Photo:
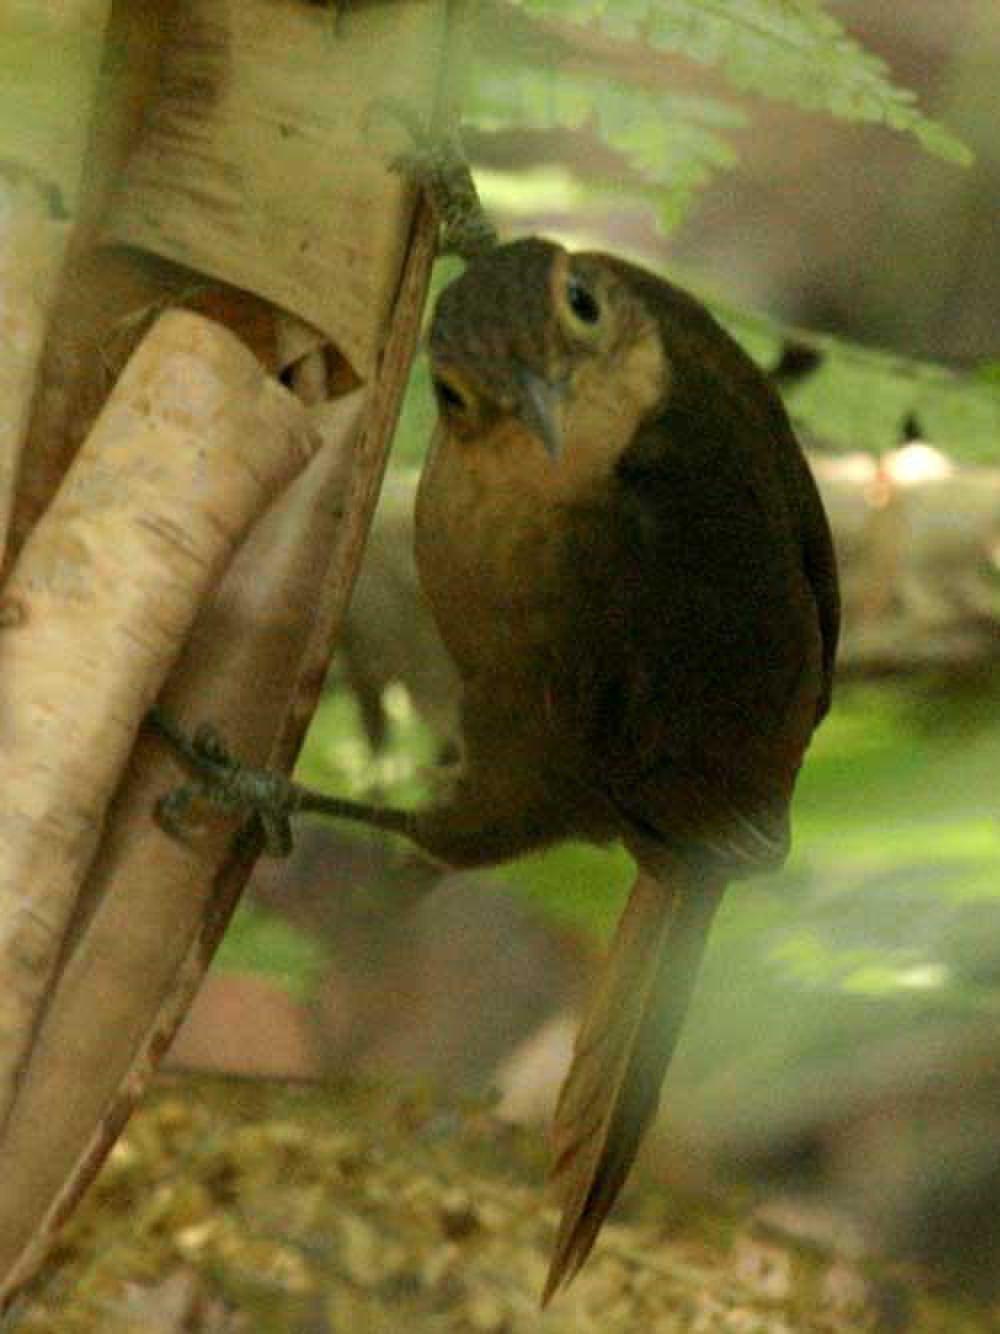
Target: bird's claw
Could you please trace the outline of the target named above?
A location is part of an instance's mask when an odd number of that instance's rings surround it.
[[[151,723],[172,748],[192,775],[190,780],[166,793],[156,802],[155,813],[159,825],[174,838],[186,843],[197,827],[191,819],[192,809],[202,806],[229,814],[255,817],[259,822],[267,854],[278,857],[286,857],[292,849],[290,816],[294,803],[294,787],[285,776],[273,771],[245,766],[231,754],[218,730],[208,723],[201,723],[189,737],[172,719],[155,709],[149,716]]]
[[[236,763],[225,744],[220,732],[211,723],[203,722],[196,727],[191,739],[192,750],[199,760],[207,765],[213,765],[225,770],[231,769]]]

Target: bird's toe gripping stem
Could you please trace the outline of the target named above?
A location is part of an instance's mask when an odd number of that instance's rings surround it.
[[[166,832],[184,842],[190,834],[192,809],[201,806],[229,813],[256,816],[262,829],[266,851],[272,856],[287,857],[292,847],[290,816],[296,807],[296,787],[285,775],[270,770],[247,767],[232,756],[218,731],[209,724],[202,724],[189,736],[171,719],[157,709],[149,714],[149,722],[170,745],[192,776],[189,781],[171,790],[157,801],[155,811],[157,821]]]

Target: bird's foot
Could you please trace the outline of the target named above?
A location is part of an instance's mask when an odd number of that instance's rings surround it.
[[[392,168],[414,182],[424,191],[439,221],[441,232],[439,246],[440,253],[456,255],[468,261],[493,249],[498,243],[497,233],[482,207],[459,135],[455,130],[436,133],[428,129],[409,105],[394,98],[378,102],[378,109],[399,122],[409,137],[411,146],[391,159]]]
[[[184,842],[192,830],[192,813],[199,805],[234,815],[257,816],[263,833],[265,849],[270,856],[286,857],[292,849],[290,815],[300,807],[301,789],[282,773],[246,766],[232,756],[218,731],[209,724],[202,724],[190,736],[170,718],[157,709],[148,714],[148,721],[170,745],[192,777],[189,781],[165,794],[156,804],[156,817],[163,830]]]
[[[312,813],[360,823],[369,827],[414,839],[418,832],[413,813],[331,795],[297,783],[278,771],[246,766],[230,754],[218,732],[208,724],[200,725],[191,736],[157,708],[147,714],[147,721],[167,741],[192,777],[190,781],[161,797],[156,806],[156,818],[165,831],[184,841],[191,830],[190,811],[199,805],[235,815],[254,816],[260,823],[267,854],[285,858],[293,848],[290,817],[297,813]]]

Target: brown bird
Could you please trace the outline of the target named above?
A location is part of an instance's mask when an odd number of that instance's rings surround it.
[[[779,866],[789,843],[788,803],[811,733],[828,708],[839,615],[834,553],[817,490],[779,399],[762,374],[698,301],[649,272],[603,253],[572,254],[547,240],[527,239],[498,247],[473,261],[439,297],[428,341],[440,421],[417,495],[416,554],[423,585],[462,682],[463,762],[446,794],[417,812],[380,809],[291,789],[281,813],[305,808],[358,818],[405,834],[434,857],[462,867],[493,862],[569,837],[625,842],[639,873],[580,1033],[555,1117],[554,1170],[564,1206],[544,1300],[579,1270],[625,1180],[649,1121],[686,1012],[711,922],[727,881]]]

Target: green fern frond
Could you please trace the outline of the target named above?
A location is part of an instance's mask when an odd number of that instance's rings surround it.
[[[567,73],[519,64],[500,64],[484,60],[477,71],[466,119],[485,128],[513,125],[526,129],[592,129],[601,140],[620,153],[641,180],[629,189],[636,195],[645,194],[657,207],[661,225],[668,230],[681,220],[698,190],[717,172],[734,165],[737,156],[722,131],[746,124],[741,110],[714,98],[662,94],[611,83],[595,74]]]
[[[970,161],[969,150],[944,127],[917,108],[915,94],[893,83],[886,63],[851,37],[817,0],[512,0],[529,13],[573,24],[596,23],[611,36],[641,41],[706,64],[716,64],[737,89],[795,103],[808,110],[824,110],[846,120],[874,122],[914,134],[928,152],[964,165]]]

